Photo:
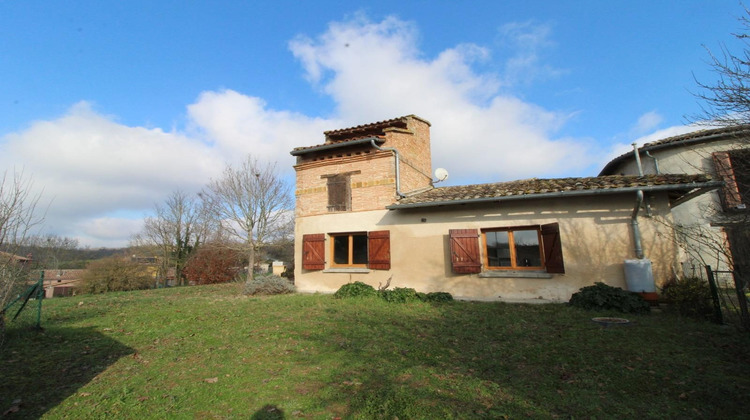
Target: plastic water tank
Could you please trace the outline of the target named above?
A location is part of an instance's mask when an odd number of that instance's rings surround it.
[[[628,290],[633,292],[642,293],[651,293],[656,292],[655,282],[653,276],[651,261],[648,259],[632,259],[624,261],[625,278]]]

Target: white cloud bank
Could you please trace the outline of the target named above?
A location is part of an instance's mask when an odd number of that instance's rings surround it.
[[[47,215],[49,233],[79,238],[84,246],[123,246],[140,227],[142,217],[173,190],[196,191],[220,172],[226,162],[233,162],[251,153],[262,159],[278,162],[280,168],[291,174],[292,159],[288,152],[294,147],[322,143],[324,131],[412,114],[431,120],[433,164],[450,169],[453,182],[488,182],[537,176],[561,176],[579,172],[601,158],[588,140],[554,137],[570,116],[552,111],[502,92],[503,84],[517,76],[519,69],[536,67],[539,62],[538,48],[549,36],[549,29],[525,23],[503,29],[519,43],[526,39],[533,43],[505,64],[509,74],[480,73],[474,65],[490,58],[490,50],[473,44],[458,45],[427,58],[419,49],[416,26],[393,17],[374,23],[359,15],[351,21],[331,23],[326,32],[316,37],[299,36],[288,45],[313,87],[330,96],[336,105],[334,116],[310,116],[286,110],[271,110],[263,99],[230,90],[201,92],[195,103],[187,105],[187,127],[173,131],[124,126],[113,118],[96,112],[90,104],[82,101],[56,120],[33,122],[28,129],[0,137],[0,164],[7,168],[22,166],[53,201]],[[540,70],[549,75],[555,70],[539,66]]]

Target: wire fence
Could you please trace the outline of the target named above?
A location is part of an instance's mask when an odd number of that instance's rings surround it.
[[[725,271],[713,270],[710,266],[706,266],[705,269],[712,292],[715,310],[715,317],[718,322],[725,324],[733,325],[742,330],[750,331],[750,315],[748,312],[748,283],[739,271]]]

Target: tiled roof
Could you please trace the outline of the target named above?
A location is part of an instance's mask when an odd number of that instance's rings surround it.
[[[347,128],[325,131],[326,141],[324,144],[294,148],[291,154],[296,155],[306,154],[309,151],[314,151],[331,147],[342,147],[351,144],[357,144],[357,140],[372,138],[383,138],[385,134],[384,130],[388,128],[398,128],[403,129],[407,128],[409,118],[417,119],[426,123],[429,125],[429,122],[415,115],[408,115],[387,120],[365,124]]]
[[[539,198],[552,196],[592,194],[596,191],[604,190],[614,193],[642,189],[690,190],[706,186],[711,180],[710,176],[702,175],[663,174],[664,175],[626,176],[615,175],[609,176],[574,178],[542,179],[536,178],[506,182],[461,186],[443,187],[435,188],[402,199],[397,203],[387,208],[393,209],[462,203],[514,199]]]
[[[304,154],[315,151],[338,148],[361,143],[364,142],[369,143],[369,140],[374,139],[381,144],[384,140],[382,136],[365,136],[363,137],[356,137],[343,141],[333,142],[310,146],[297,147],[292,150],[291,154],[294,156]]]
[[[698,143],[721,139],[725,139],[742,134],[746,136],[750,134],[750,125],[741,125],[737,126],[700,130],[655,141],[646,143],[639,148],[640,153],[658,149],[673,147],[677,147],[686,143]],[[599,175],[610,175],[616,166],[623,161],[634,157],[634,152],[630,151],[613,159],[604,166]]]

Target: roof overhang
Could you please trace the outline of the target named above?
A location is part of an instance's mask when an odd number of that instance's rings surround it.
[[[375,136],[351,140],[314,146],[307,148],[297,149],[290,152],[291,156],[298,156],[316,152],[324,151],[347,147],[364,144],[369,144],[373,141],[381,144],[386,141],[383,138]]]
[[[645,193],[654,192],[674,192],[678,194],[670,198],[670,206],[674,207],[711,190],[719,188],[723,185],[723,181],[707,181],[709,182],[663,185],[643,186],[616,188],[586,189],[582,190],[563,191],[533,194],[526,194],[453,200],[403,204],[393,204],[385,207],[389,210],[396,210],[472,204],[505,202],[510,201],[579,197],[634,193],[641,191]]]

